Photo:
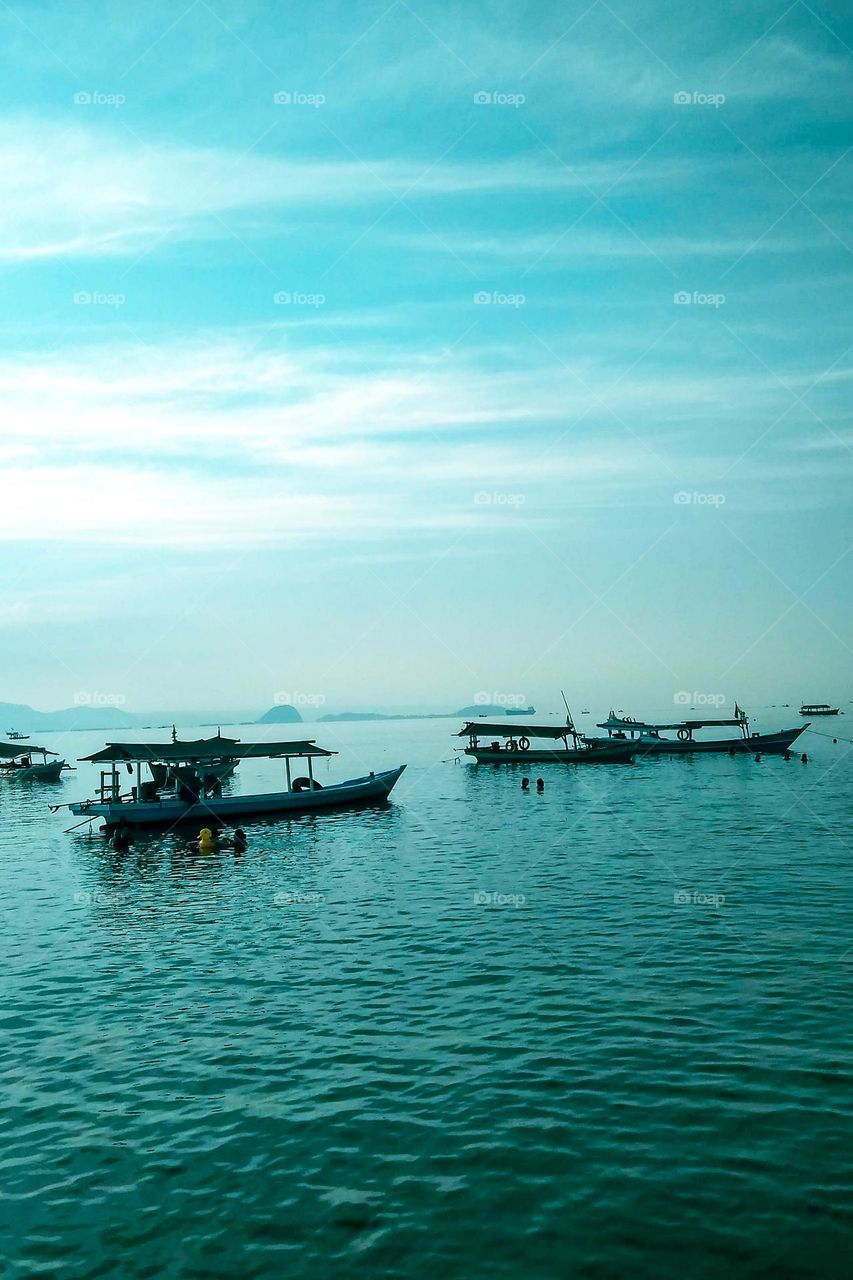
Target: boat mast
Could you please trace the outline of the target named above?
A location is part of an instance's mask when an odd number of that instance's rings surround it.
[[[561,688],[561,694],[567,713],[567,731],[571,733],[575,745],[577,745],[577,735],[572,717],[564,691]]]

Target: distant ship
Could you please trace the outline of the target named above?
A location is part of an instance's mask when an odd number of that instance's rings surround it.
[[[504,713],[508,716],[526,716],[535,714],[535,708],[531,705],[526,708],[506,709]]]
[[[800,709],[800,714],[804,716],[837,716],[840,712],[839,708],[833,708],[828,704],[823,703],[819,704],[803,704]]]

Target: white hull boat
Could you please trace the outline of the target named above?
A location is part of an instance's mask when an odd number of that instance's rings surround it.
[[[162,796],[154,801],[82,801],[69,805],[71,813],[82,818],[103,818],[108,827],[125,823],[131,826],[172,826],[178,823],[191,822],[201,826],[236,820],[245,821],[290,813],[309,812],[385,801],[406,767],[402,765],[394,769],[322,787],[316,782],[304,789],[249,795],[237,795],[201,799],[194,803],[188,803],[171,794]]]

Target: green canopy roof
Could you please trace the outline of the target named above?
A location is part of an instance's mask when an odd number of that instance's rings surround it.
[[[708,727],[741,727],[746,721],[742,718],[734,718],[686,719],[681,721],[668,723],[649,723],[612,715],[606,721],[598,723],[597,727],[610,730],[657,731],[688,729],[692,731]]]
[[[486,737],[491,736],[519,738],[540,738],[561,739],[572,732],[571,727],[563,724],[545,726],[528,724],[525,720],[511,723],[496,723],[489,720],[467,722],[457,736],[469,736]]]
[[[27,742],[26,744],[0,743],[0,759],[11,759],[32,753],[43,755],[56,755],[57,753],[49,751],[41,747],[34,746]]]
[[[184,742],[150,743],[107,743],[105,747],[81,760],[91,762],[201,764],[224,758],[233,760],[317,756],[330,756],[336,753],[317,746],[313,741],[246,743],[218,737]]]

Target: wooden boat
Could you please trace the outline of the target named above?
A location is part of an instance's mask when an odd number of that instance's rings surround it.
[[[596,726],[607,731],[607,738],[591,738],[587,741],[601,745],[613,742],[631,742],[639,755],[665,754],[670,755],[701,753],[754,754],[764,753],[781,754],[789,750],[796,738],[808,728],[808,724],[771,733],[750,733],[748,715],[736,705],[734,718],[708,719],[703,718],[656,724],[643,722],[611,712],[607,720]],[[738,727],[741,735],[736,737],[696,740],[694,734],[706,728]],[[665,732],[675,732],[676,738],[665,738]]]
[[[222,755],[223,739],[217,738],[188,743],[112,743],[82,760],[109,766],[101,772],[97,797],[68,805],[71,813],[84,819],[103,818],[108,828],[124,823],[134,826],[170,826],[185,822],[211,826],[234,820],[242,822],[294,812],[304,812],[374,803],[386,800],[406,766],[325,786],[314,779],[313,760],[337,754],[316,745],[315,741],[246,743],[229,740],[228,755],[236,761],[251,759],[283,759],[288,789],[283,791],[245,795],[201,794],[201,786],[191,787],[185,778],[161,790],[156,781],[142,782],[142,766],[153,764],[166,767],[171,774],[194,767],[198,784],[208,763]],[[137,778],[128,795],[122,795],[120,769],[124,767]],[[292,778],[292,760],[306,760],[307,776]]]
[[[464,748],[464,753],[471,756],[479,763],[505,764],[510,763],[536,764],[549,763],[593,764],[602,763],[629,763],[637,750],[635,744],[628,742],[605,742],[601,744],[590,743],[575,731],[572,721],[568,717],[565,725],[530,725],[504,724],[481,721],[468,721],[457,736],[469,738],[468,746]],[[531,738],[551,742],[551,747],[531,747]],[[480,743],[481,737],[489,740],[485,746]]]
[[[821,703],[817,704],[803,704],[800,709],[801,716],[810,716],[814,717],[823,716],[836,716],[840,714],[840,708],[833,708],[828,704]]]
[[[7,730],[7,736],[9,739],[14,741],[29,740],[29,735],[13,730]]]
[[[16,780],[59,781],[63,771],[72,768],[55,753],[41,747],[14,747],[7,743],[0,743],[0,777],[12,778]],[[48,756],[53,756],[54,760],[48,760]]]

